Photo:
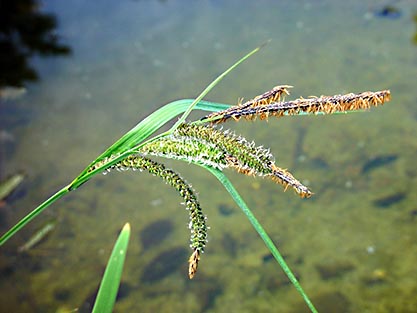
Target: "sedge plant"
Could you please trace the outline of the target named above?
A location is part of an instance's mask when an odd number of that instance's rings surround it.
[[[292,189],[301,197],[308,198],[313,194],[310,189],[299,181],[288,171],[277,166],[270,151],[230,131],[221,129],[214,126],[229,120],[265,120],[271,117],[279,117],[295,115],[305,115],[326,114],[357,111],[380,105],[390,100],[390,91],[365,92],[357,94],[351,93],[342,95],[301,98],[286,102],[284,97],[289,94],[290,85],[280,85],[246,102],[234,105],[204,101],[203,97],[237,66],[258,51],[262,47],[258,47],[246,55],[225,71],[206,87],[196,99],[184,99],[169,103],[152,113],[124,135],[86,167],[71,183],[64,187],[28,214],[0,238],[0,246],[54,202],[70,192],[75,190],[98,173],[110,171],[115,169],[120,171],[132,169],[148,172],[160,178],[177,190],[183,199],[189,214],[190,221],[189,226],[191,233],[190,245],[192,252],[189,261],[189,279],[193,278],[196,274],[199,262],[206,243],[207,234],[206,217],[193,189],[180,175],[159,161],[161,159],[178,159],[197,165],[207,170],[217,178],[247,217],[271,253],[312,312],[317,311],[277,248],[262,226],[224,173],[224,169],[231,169],[245,175],[263,177]],[[209,112],[199,120],[187,121],[189,114],[195,109]],[[178,118],[174,125],[166,131],[154,134],[163,126],[174,118]]]

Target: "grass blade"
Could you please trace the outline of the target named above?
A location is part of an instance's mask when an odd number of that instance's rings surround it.
[[[123,267],[130,235],[130,227],[129,223],[126,223],[118,237],[114,246],[106,267],[99,289],[92,312],[95,313],[111,313],[115,304],[117,293],[120,283]]]
[[[184,99],[180,100],[174,101],[165,105],[151,114],[139,123],[124,135],[105,151],[100,157],[107,156],[111,154],[116,154],[129,149],[140,143],[147,138],[173,118],[186,111],[195,100],[193,99]],[[218,111],[228,107],[230,105],[205,101],[199,101],[195,109],[207,111]]]
[[[222,184],[245,214],[253,226],[265,243],[267,247],[281,267],[291,282],[300,294],[309,308],[313,313],[317,313],[317,311],[305,292],[304,291],[296,278],[280,253],[266,232],[251,211],[239,194],[230,181],[220,170],[215,169],[211,167],[203,166],[205,168],[213,174]]]
[[[149,137],[169,121],[178,115],[186,111],[195,100],[193,99],[183,99],[174,101],[167,104],[155,111],[140,122],[107,149],[90,164],[86,168],[74,181],[72,185],[81,177],[84,176],[93,165],[107,157],[121,153],[131,149]],[[206,101],[199,101],[195,107],[195,109],[212,112],[220,111],[229,107],[231,105]]]
[[[223,78],[239,65],[251,56],[260,50],[265,44],[263,44],[250,52],[240,59],[225,71],[221,74],[212,82],[207,86],[187,109],[183,114],[179,120],[173,126],[170,131],[174,131],[180,124],[182,124],[194,108],[198,102],[214,88]]]

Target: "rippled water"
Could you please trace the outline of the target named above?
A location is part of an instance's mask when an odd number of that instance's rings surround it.
[[[78,2],[43,1],[40,11],[54,14],[58,22],[56,33],[60,41],[71,47],[71,55],[51,58],[34,57],[29,60],[40,76],[40,81],[26,84],[26,93],[17,99],[2,100],[0,105],[1,123],[1,179],[20,171],[25,173],[26,180],[1,208],[1,232],[5,231],[44,199],[69,182],[94,158],[141,119],[164,104],[177,99],[194,97],[219,74],[247,52],[268,40],[269,44],[232,73],[205,98],[233,104],[241,97],[248,99],[279,84],[293,85],[292,98],[386,89],[392,92],[392,102],[371,112],[332,116],[272,118],[267,122],[231,122],[225,125],[271,149],[279,166],[287,168],[316,193],[311,199],[300,199],[292,192],[265,180],[228,174],[284,256],[320,312],[414,312],[416,305],[416,185],[417,111],[416,107],[417,47],[415,43],[417,6],[415,1],[312,1],[116,1]],[[178,195],[161,181],[144,173],[113,173],[95,178],[54,205],[4,245],[0,257],[0,312],[69,312],[77,308],[82,312],[88,312],[116,236],[125,222],[131,222],[132,234],[116,312],[308,312],[301,298],[287,281],[250,224],[215,179],[199,168],[178,162],[166,162],[188,180],[198,192],[210,226],[209,241],[195,280],[187,279],[188,237],[187,214]],[[51,220],[57,224],[49,236],[26,253],[16,253],[19,247]]]

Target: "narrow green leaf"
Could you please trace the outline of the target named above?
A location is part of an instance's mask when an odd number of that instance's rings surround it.
[[[92,312],[95,313],[111,313],[115,304],[117,293],[119,287],[126,254],[130,235],[130,227],[129,223],[126,223],[123,228],[114,246],[106,267],[99,289]]]
[[[148,116],[129,131],[105,151],[102,155],[107,156],[111,154],[116,154],[131,148],[143,141],[164,125],[169,121],[189,108],[190,104],[196,101],[193,99],[184,99],[180,100],[174,101],[165,105]],[[204,101],[200,101],[196,107],[196,109],[208,111],[217,111],[229,107],[229,105]]]
[[[304,291],[295,276],[274,244],[266,232],[251,211],[239,194],[230,181],[220,170],[212,168],[213,167],[203,166],[205,168],[213,174],[222,184],[245,214],[253,226],[265,243],[267,247],[281,267],[291,282],[303,298],[305,302],[309,308],[313,313],[317,313],[317,311],[305,292]]]
[[[225,71],[221,74],[203,90],[200,94],[187,109],[183,114],[179,120],[173,126],[170,131],[174,131],[179,125],[183,123],[190,113],[194,108],[199,101],[203,99],[203,97],[209,93],[223,78],[239,65],[251,56],[260,50],[265,44],[263,44],[250,52],[240,59]]]
[[[174,101],[167,104],[155,111],[140,122],[107,149],[90,164],[86,167],[84,171],[74,179],[71,189],[75,189],[74,186],[83,184],[77,181],[87,173],[87,172],[93,165],[107,157],[125,152],[130,149],[131,149],[150,136],[168,122],[178,115],[186,111],[195,100],[193,99],[184,99],[180,100]],[[218,103],[206,101],[199,101],[195,107],[196,110],[200,110],[212,112],[221,111],[231,106],[228,104]]]

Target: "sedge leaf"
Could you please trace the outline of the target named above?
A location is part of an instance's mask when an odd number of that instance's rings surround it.
[[[242,210],[247,217],[266,245],[269,250],[281,267],[284,272],[287,276],[296,289],[300,294],[309,308],[313,313],[317,313],[317,311],[309,298],[302,288],[300,284],[271,239],[258,221],[242,198],[228,178],[219,170],[212,167],[201,165],[206,169],[214,175],[221,183],[231,196],[236,203]]]
[[[95,313],[112,313],[118,290],[120,283],[126,254],[130,235],[130,227],[129,223],[126,223],[118,237],[114,246],[106,267],[98,292],[92,312]]]

